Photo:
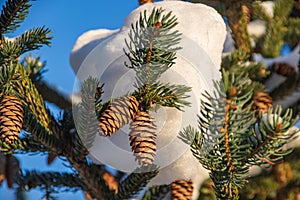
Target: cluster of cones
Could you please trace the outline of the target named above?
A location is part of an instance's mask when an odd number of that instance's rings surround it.
[[[149,113],[145,111],[138,111],[139,103],[134,96],[125,96],[114,100],[108,107],[101,115],[99,121],[99,125],[101,128],[103,136],[110,136],[116,132],[125,125],[130,123],[130,129],[129,138],[131,147],[138,162],[140,166],[147,166],[153,163],[156,152],[156,127]]]
[[[153,163],[156,152],[156,127],[153,120],[150,115],[147,111],[138,111],[139,103],[134,96],[126,96],[115,99],[102,113],[99,119],[99,124],[101,131],[104,136],[110,136],[117,132],[118,130],[126,124],[130,124],[130,129],[129,138],[131,147],[134,154],[140,166],[147,166]],[[193,185],[192,181],[177,180],[170,185],[172,198],[174,200],[188,200],[192,198],[193,189]],[[115,182],[113,186],[115,189]]]

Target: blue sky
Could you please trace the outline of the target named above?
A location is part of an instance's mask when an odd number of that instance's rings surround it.
[[[115,29],[121,26],[126,16],[133,10],[139,6],[137,0],[119,0],[109,1],[89,0],[85,1],[73,0],[39,0],[31,2],[32,6],[29,14],[24,23],[13,33],[5,36],[14,37],[33,27],[39,27],[44,25],[52,30],[52,34],[53,38],[51,47],[44,47],[37,51],[32,52],[33,56],[40,56],[42,61],[46,61],[46,69],[49,69],[44,76],[47,82],[56,86],[63,92],[68,93],[72,92],[75,76],[69,64],[69,55],[73,45],[77,38],[83,33],[89,30],[102,28]],[[50,166],[46,165],[46,155],[36,155],[30,156],[18,155],[22,169],[36,169],[42,171],[53,170],[57,171],[62,169],[66,170],[65,166],[58,159]],[[6,190],[6,182],[0,189],[0,199],[14,199],[13,191]],[[66,199],[79,200],[84,199],[82,193],[68,194],[58,195],[59,199]],[[36,190],[27,194],[27,200],[38,200],[44,195]],[[0,0],[0,6],[4,4],[5,0]]]
[[[102,28],[115,29],[121,26],[126,16],[134,9],[138,6],[138,1],[132,0],[123,1],[121,0],[109,1],[89,0],[85,1],[73,0],[54,0],[48,1],[42,0],[32,1],[31,11],[22,26],[15,32],[7,36],[13,37],[24,32],[26,30],[33,27],[37,27],[45,25],[52,30],[52,36],[54,37],[52,41],[51,48],[47,47],[44,47],[40,50],[33,53],[34,56],[41,56],[41,59],[46,61],[48,71],[45,75],[46,80],[50,83],[54,84],[64,91],[68,92],[72,91],[74,79],[74,74],[69,63],[69,54],[76,39],[83,33],[89,30]]]

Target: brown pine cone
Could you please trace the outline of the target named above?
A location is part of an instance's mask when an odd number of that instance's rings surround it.
[[[295,73],[295,69],[291,66],[285,63],[276,63],[273,65],[273,69],[276,73],[286,77],[289,77]]]
[[[92,200],[92,196],[87,192],[84,192],[85,196],[85,199],[88,200]]]
[[[171,190],[172,200],[192,200],[193,188],[193,183],[192,181],[178,180],[172,183],[171,184]]]
[[[105,136],[110,136],[113,134],[120,128],[126,124],[128,124],[132,118],[136,115],[138,108],[139,103],[138,102],[134,96],[125,96],[127,97],[122,97],[115,99],[101,115],[99,121],[100,121],[99,126],[101,127],[102,131]]]
[[[139,0],[139,4],[142,5],[148,3],[153,3],[155,1],[153,0]]]
[[[17,97],[11,96],[6,96],[1,100],[0,107],[0,137],[2,141],[8,144],[11,144],[18,140],[20,131],[22,127],[23,121],[23,109],[22,104]]]
[[[130,137],[129,139],[132,150],[138,161],[139,165],[146,166],[152,164],[154,160],[154,156],[156,155],[156,127],[153,121],[153,120],[147,112],[138,112],[136,116],[130,126],[131,132],[129,133]]]
[[[109,188],[110,189],[115,191],[116,194],[118,191],[118,183],[114,176],[108,172],[105,172],[102,176],[102,177],[105,181]]]
[[[254,97],[253,101],[252,110],[256,110],[255,114],[256,118],[261,110],[264,112],[262,113],[267,113],[269,108],[271,108],[273,103],[272,98],[266,93],[262,92],[258,92]]]
[[[50,165],[51,165],[57,156],[55,155],[57,154],[49,153],[47,157],[47,164]]]

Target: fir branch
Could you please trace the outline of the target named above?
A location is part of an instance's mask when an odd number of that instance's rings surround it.
[[[20,138],[20,139],[15,142],[11,144],[8,144],[4,142],[0,141],[0,151],[5,152],[9,154],[15,153],[15,152],[19,153],[38,152],[51,152],[52,150],[48,148],[47,148],[42,144],[33,139],[33,137],[29,134],[25,134],[25,136]]]
[[[215,84],[216,91],[213,97],[207,93],[205,96],[206,100],[202,102],[199,118],[199,126],[200,132],[194,129],[189,128],[184,130],[181,134],[185,142],[190,144],[193,155],[195,156],[206,169],[210,170],[210,178],[214,181],[216,196],[221,199],[234,199],[238,198],[238,191],[245,181],[249,167],[245,164],[241,164],[240,159],[246,156],[250,145],[246,143],[248,136],[247,128],[255,123],[255,119],[250,109],[251,104],[249,102],[252,97],[252,83],[248,77],[244,74],[233,74],[223,71],[223,82]]]
[[[291,46],[295,46],[299,43],[300,33],[300,18],[289,18],[287,22],[286,23],[285,27],[287,27],[284,37],[284,41],[285,41],[291,45]]]
[[[7,144],[6,142],[0,141],[0,150],[1,152],[5,152],[11,154],[15,151],[18,150],[26,150],[26,144],[22,143],[24,142],[20,140],[19,140],[15,141],[15,142],[11,144]]]
[[[191,149],[196,149],[200,147],[202,145],[203,139],[203,135],[196,129],[191,126],[189,126],[183,129],[183,130],[179,132],[179,139],[180,139],[185,143],[191,146],[193,148]],[[200,121],[204,118],[200,118],[199,116],[199,123],[206,123],[204,124],[209,125],[208,120],[209,122],[210,116],[205,115],[208,117],[203,119],[206,119],[205,122]],[[203,113],[206,112],[201,109],[202,110],[201,113]],[[201,108],[205,109],[202,104]],[[200,126],[198,127],[203,127],[201,126]]]
[[[140,103],[145,109],[150,108],[154,106],[161,106],[174,107],[179,110],[182,110],[183,105],[184,106],[188,106],[190,105],[189,101],[184,100],[190,96],[185,93],[192,91],[191,90],[191,88],[184,85],[175,85],[158,83],[156,84],[148,84],[141,87],[136,91],[132,94],[138,99],[140,99],[141,103]]]
[[[87,80],[85,80],[83,84],[81,89],[81,93],[82,101],[80,105],[76,106],[74,112],[76,113],[75,118],[75,122],[77,125],[77,131],[80,137],[82,142],[87,149],[91,147],[95,137],[98,132],[99,124],[98,126],[98,121],[95,109],[96,105],[95,106],[96,101],[95,96],[97,89],[102,91],[102,87],[99,87],[99,82],[97,79],[89,77]],[[98,99],[101,99],[101,93],[98,97]]]
[[[31,111],[39,121],[42,124],[46,127],[48,127],[49,121],[49,114],[45,107],[45,104],[43,99],[29,77],[28,76],[23,66],[19,65],[18,66],[17,72],[21,79],[21,81],[16,82],[13,86],[14,90],[23,102]]]
[[[2,36],[1,41],[2,48],[0,48],[0,64],[1,66],[5,64],[14,63],[14,64],[18,62],[17,59],[22,53],[20,46],[20,45],[14,42],[8,40],[3,38]]]
[[[231,72],[230,73],[238,74],[243,73],[248,74],[249,78],[252,80],[257,81],[261,81],[262,79],[267,77],[270,73],[266,68],[267,68],[263,62],[257,62],[249,61],[250,59],[250,55],[242,51],[236,50],[238,51],[234,51],[230,54],[222,59],[221,69]],[[255,82],[255,84],[260,84],[259,82]],[[263,87],[262,85],[257,87],[259,88]]]
[[[66,187],[81,189],[87,191],[88,191],[88,189],[78,176],[75,174],[64,173],[56,172],[46,172],[28,171],[24,171],[26,172],[21,172],[16,181],[17,184],[23,189],[30,190],[39,187],[43,186],[54,187],[63,188],[61,187]]]
[[[176,53],[174,52],[181,48],[177,47],[171,47],[178,44],[180,40],[180,34],[176,31],[169,31],[177,25],[176,19],[173,15],[172,17],[170,12],[163,16],[164,9],[153,9],[148,18],[145,10],[144,15],[140,14],[140,19],[136,22],[135,27],[132,23],[132,29],[130,30],[129,37],[130,41],[129,43],[125,40],[126,45],[129,51],[129,52],[124,51],[131,63],[130,65],[125,63],[126,66],[135,70],[137,75],[138,83],[143,84],[139,86],[157,82],[161,74],[171,67],[174,63]]]
[[[8,92],[12,90],[14,83],[21,81],[21,79],[16,73],[16,65],[15,65],[11,63],[11,65],[5,65],[1,67],[0,68],[0,83],[1,93],[8,94]]]
[[[273,18],[272,16],[267,16],[267,15],[261,5],[257,4],[256,3],[255,9],[257,13],[256,15],[258,16],[260,15],[266,22],[266,24],[267,28],[266,33],[262,39],[263,41],[262,48],[262,52],[261,52],[264,57],[274,58],[279,56],[280,55],[280,51],[283,44],[287,29],[286,25],[287,25],[289,20],[288,17],[291,12],[293,5],[294,1],[292,0],[279,0],[275,1]]]
[[[216,196],[221,199],[237,199],[239,196],[239,190],[243,185],[247,176],[250,165],[275,164],[282,160],[283,157],[292,151],[284,149],[284,145],[291,141],[295,138],[295,132],[288,132],[289,128],[293,126],[297,119],[292,120],[292,113],[289,109],[283,116],[281,108],[276,108],[272,114],[271,109],[267,115],[260,114],[258,120],[254,116],[249,101],[252,97],[252,91],[254,86],[247,76],[233,74],[223,71],[223,79],[222,84],[216,84],[216,91],[214,95],[205,94],[206,100],[201,105],[201,109],[199,117],[199,126],[200,132],[194,129],[190,128],[185,129],[180,135],[183,141],[191,145],[191,150],[194,155],[206,169],[210,170],[210,176],[214,183]],[[222,89],[221,85],[225,86]]]
[[[150,166],[139,168],[129,175],[126,179],[121,182],[118,189],[118,193],[115,198],[117,200],[127,199],[135,196],[139,191],[143,189],[144,186],[153,178],[157,175],[158,171],[156,167],[152,165],[148,165]]]
[[[7,0],[5,4],[2,8],[1,14],[0,17],[0,35],[11,32],[12,31],[19,27],[21,22],[23,22],[29,12],[29,8],[32,6],[29,3],[30,0]]]
[[[29,55],[22,59],[21,64],[25,69],[25,70],[29,77],[32,81],[35,84],[39,83],[42,79],[43,78],[43,74],[48,70],[45,70],[45,68],[46,62],[42,62],[40,61],[40,57],[35,58],[34,59],[30,53]]]
[[[31,30],[27,31],[20,36],[15,38],[12,40],[5,39],[2,35],[1,40],[2,49],[1,47],[0,49],[0,64],[3,65],[4,63],[8,63],[13,61],[17,63],[17,58],[21,56],[24,53],[33,50],[39,49],[43,44],[49,45],[52,37],[50,35],[49,37],[50,31],[50,30],[46,28],[42,27],[40,28],[35,28]]]
[[[108,185],[107,185],[102,177],[103,173],[106,171],[103,166],[96,165],[92,164],[88,164],[86,160],[79,161],[75,159],[71,154],[67,158],[74,168],[75,168],[82,180],[89,189],[90,190],[86,192],[88,192],[95,198],[99,200],[102,200],[113,199],[115,192],[114,190],[110,190]]]
[[[25,137],[20,139],[22,143],[21,149],[19,146],[18,150],[20,150],[24,152],[51,152],[51,149],[45,147],[44,145],[37,141],[33,139],[32,135],[31,134],[27,134],[24,136]]]
[[[253,5],[253,18],[256,19],[260,19],[267,22],[271,22],[272,18],[272,16],[269,16],[266,11],[264,7],[261,4],[261,2],[254,2]]]
[[[276,0],[274,6],[274,16],[278,17],[279,18],[287,18],[291,12],[293,7],[294,1],[295,0]]]
[[[289,128],[293,126],[297,122],[297,118],[293,120],[292,117],[292,110],[288,109],[281,118],[282,113],[281,107],[276,107],[273,114],[270,109],[269,112],[264,115],[261,112],[257,122],[253,125],[249,139],[249,143],[251,144],[251,150],[247,156],[243,160],[244,163],[248,163],[260,165],[265,164],[269,164],[273,165],[277,163],[282,161],[283,157],[291,152],[291,149],[284,150],[284,145],[290,142],[295,139],[296,131],[289,131]]]
[[[58,154],[62,154],[62,152],[65,148],[65,144],[49,131],[49,129],[42,125],[37,119],[35,115],[30,113],[28,109],[25,109],[24,118],[24,122],[23,126],[25,130],[31,133],[32,137],[35,141],[37,141],[41,142],[44,146],[53,150]]]
[[[45,81],[41,80],[36,85],[38,91],[44,99],[46,101],[53,103],[61,109],[69,109],[73,106],[72,105],[70,98],[64,94],[58,91],[58,89],[54,86],[51,85]]]
[[[64,133],[62,138],[58,139],[55,135],[50,132],[43,126],[37,121],[34,115],[27,111],[25,114],[24,126],[27,131],[31,132],[33,139],[40,142],[47,148],[59,155],[67,156],[66,157],[72,165],[78,172],[86,186],[91,189],[90,193],[98,199],[110,199],[114,195],[114,191],[111,191],[106,184],[101,175],[103,174],[105,170],[102,166],[92,165],[89,164],[84,156],[84,151],[82,151],[82,144],[76,133],[71,135]]]
[[[172,85],[168,84],[162,85],[163,84],[159,85],[158,86],[156,90],[157,94],[157,96],[158,97],[154,98],[154,102],[162,106],[174,107],[178,109],[179,110],[181,110],[183,106],[189,106],[190,104],[191,103],[183,99],[185,99],[189,97],[186,93],[191,91],[191,87],[189,87],[182,85]]]
[[[235,168],[234,167],[232,163],[232,158],[230,146],[229,141],[229,118],[230,112],[233,108],[234,105],[230,105],[232,104],[232,99],[228,99],[226,100],[225,111],[224,128],[222,131],[224,131],[224,142],[226,155],[229,169],[229,171],[231,171]],[[230,197],[232,197],[232,194],[229,194]],[[232,176],[230,179],[232,180]]]
[[[59,134],[57,134],[60,140],[65,144],[64,153],[65,156],[72,156],[73,159],[77,161],[81,162],[86,159],[85,157],[88,153],[87,149],[86,148],[82,142],[80,136],[79,136],[75,127],[75,123],[73,118],[73,114],[72,110],[65,110],[63,116],[62,120],[60,121],[61,127]]]
[[[268,25],[267,23],[267,29],[266,33],[264,37],[264,40],[262,48],[262,54],[264,57],[273,58],[280,56],[280,51],[282,46],[284,42],[283,40],[284,36],[284,23],[283,19],[278,18],[274,18]]]
[[[20,64],[16,63],[12,63],[11,67],[6,66],[0,67],[0,71],[3,73],[0,76],[0,86],[3,91],[12,92],[16,94],[22,101],[22,103],[26,105],[42,124],[47,128],[49,121],[48,112],[45,107],[43,99],[40,95],[30,79],[29,78],[24,68]]]
[[[247,27],[248,23],[249,7],[249,1],[247,0],[245,1],[225,1],[225,5],[230,9],[227,10],[227,14],[229,25],[232,31],[233,38],[235,42],[236,49],[246,52],[248,55],[252,51],[251,47],[250,38]]]
[[[18,186],[15,192],[15,195],[17,200],[26,200],[26,195],[25,190],[19,187]]]
[[[183,85],[159,84],[159,79],[163,73],[171,67],[175,63],[176,55],[176,51],[180,49],[177,45],[181,40],[180,36],[181,34],[176,31],[170,30],[178,24],[176,17],[170,12],[164,14],[164,10],[162,8],[158,9],[154,8],[149,16],[147,16],[147,12],[140,13],[140,19],[132,27],[129,34],[130,41],[124,40],[128,49],[128,52],[124,51],[130,61],[130,65],[125,63],[126,66],[136,71],[136,81],[135,86],[137,89],[133,94],[140,103],[140,110],[148,110],[156,106],[163,106],[174,107],[181,110],[183,106],[189,105],[185,98],[189,97],[186,93],[192,89]]]
[[[22,54],[28,51],[39,49],[42,45],[50,45],[50,41],[52,38],[52,37],[48,35],[52,32],[51,31],[43,26],[43,27],[38,28],[34,28],[25,32],[21,36],[17,37],[15,42],[18,44],[19,44]]]
[[[164,198],[166,194],[170,191],[170,186],[168,185],[161,185],[157,186],[153,186],[147,190],[141,200],[159,200]]]

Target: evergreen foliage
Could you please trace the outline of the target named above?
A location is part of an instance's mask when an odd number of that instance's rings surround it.
[[[101,95],[102,87],[99,87],[99,82],[98,80],[93,78],[88,78],[83,84],[81,88],[81,92],[82,102],[77,106],[73,107],[75,113],[79,113],[76,115],[74,120],[77,125],[77,130],[79,135],[82,142],[86,148],[90,148],[92,146],[93,140],[98,132],[98,121],[95,110],[96,110],[96,104],[98,104],[98,108],[97,109],[101,109]],[[99,91],[100,89],[99,96],[96,97],[95,92],[98,88]]]
[[[213,181],[217,198],[222,199],[239,199],[239,190],[246,182],[250,166],[255,165],[261,166],[265,164],[272,165],[281,161],[285,155],[291,152],[290,150],[284,150],[284,145],[294,139],[295,132],[288,132],[289,128],[293,126],[296,121],[291,118],[292,114],[289,109],[282,117],[282,112],[280,108],[275,108],[274,111],[271,110],[266,114],[261,113],[256,120],[250,104],[253,92],[253,84],[246,74],[236,74],[223,71],[223,78],[222,82],[216,83],[216,91],[214,96],[205,95],[206,99],[201,108],[201,113],[199,117],[199,131],[187,127],[180,135],[184,141],[191,145],[193,154],[206,169],[210,170],[210,176]],[[191,135],[195,135],[195,139],[191,138]]]
[[[20,26],[20,23],[23,22],[29,12],[29,8],[32,6],[29,3],[30,0],[16,0],[18,1],[12,0],[8,0],[2,9],[0,18],[1,36],[9,32],[13,31]]]
[[[176,55],[176,51],[181,48],[177,46],[179,43],[181,34],[176,31],[171,31],[178,23],[176,17],[172,16],[171,12],[164,14],[164,10],[155,8],[147,18],[146,12],[140,15],[140,19],[132,28],[129,34],[130,42],[125,40],[127,47],[129,51],[124,50],[126,55],[131,63],[130,65],[126,63],[124,64],[128,67],[135,70],[136,74],[136,80],[135,87],[138,89],[132,94],[141,100],[141,110],[147,110],[155,104],[158,106],[164,106],[173,107],[180,109],[185,105],[190,105],[184,99],[189,96],[185,94],[190,91],[189,87],[182,85],[178,85],[164,84],[159,82],[160,76],[175,63]]]
[[[146,193],[144,195],[142,199],[143,200],[158,200],[163,198],[170,190],[170,186],[168,185],[161,185],[157,186],[154,186],[148,189]]]
[[[259,45],[261,45],[262,51],[262,55],[266,57],[274,58],[279,56],[281,48],[284,42],[289,42],[292,46],[299,42],[298,37],[299,39],[299,26],[296,25],[300,23],[299,18],[295,18],[289,17],[291,13],[294,2],[293,0],[276,0],[275,2],[273,16],[269,16],[259,3],[254,4],[254,17],[260,18],[266,22],[267,28],[266,34],[261,39],[260,37]]]
[[[31,6],[30,0],[7,0],[2,9],[0,19],[0,104],[8,102],[3,100],[6,96],[11,98],[10,105],[22,109],[22,132],[14,134],[13,141],[0,140],[0,151],[9,154],[37,152],[47,152],[53,157],[61,157],[69,163],[75,173],[24,171],[16,167],[12,167],[17,173],[15,180],[9,178],[11,186],[15,182],[18,186],[16,191],[17,197],[24,200],[23,191],[38,187],[46,190],[44,197],[50,199],[56,188],[68,188],[73,191],[80,190],[84,191],[92,197],[98,199],[123,199],[136,198],[149,182],[159,171],[157,167],[147,162],[148,167],[143,164],[135,171],[129,174],[116,171],[117,176],[111,176],[117,184],[112,186],[106,177],[108,173],[106,166],[92,163],[87,156],[95,136],[110,125],[104,121],[125,111],[121,122],[113,127],[114,131],[105,136],[110,136],[125,124],[143,121],[145,133],[151,132],[151,136],[145,139],[143,144],[151,143],[150,153],[154,156],[156,148],[156,138],[155,123],[149,113],[163,107],[172,107],[182,111],[191,104],[187,100],[191,87],[162,82],[160,78],[176,61],[176,52],[180,49],[179,45],[181,33],[173,30],[178,23],[176,17],[170,12],[166,13],[162,8],[154,8],[151,13],[140,13],[140,18],[131,28],[124,52],[130,62],[124,65],[136,72],[135,90],[107,102],[102,102],[103,86],[98,79],[90,77],[81,84],[81,102],[73,107],[67,97],[61,94],[43,80],[45,63],[40,62],[40,58],[33,58],[24,54],[50,44],[51,39],[50,30],[44,26],[30,29],[19,36],[9,39],[5,35],[16,30],[25,19]],[[284,156],[291,153],[292,149],[286,149],[286,144],[295,139],[296,132],[289,129],[295,125],[297,118],[293,118],[299,111],[299,98],[293,106],[295,113],[290,109],[283,110],[279,106],[265,110],[258,106],[253,110],[254,103],[272,104],[272,100],[265,102],[257,100],[258,93],[268,97],[266,91],[275,101],[290,96],[299,88],[299,74],[297,70],[292,71],[285,82],[272,92],[265,89],[264,82],[277,70],[270,70],[264,64],[253,61],[252,52],[259,53],[267,57],[277,57],[284,42],[294,46],[299,42],[300,30],[300,18],[291,16],[295,3],[291,0],[275,0],[274,16],[269,16],[257,1],[217,1],[198,0],[217,7],[227,17],[235,42],[236,51],[223,58],[222,67],[222,79],[215,82],[215,90],[213,94],[205,93],[201,98],[202,102],[198,119],[198,127],[187,127],[179,133],[181,139],[191,146],[191,151],[203,166],[210,171],[210,177],[213,182],[210,186],[218,199],[233,199],[244,198],[243,186],[248,182],[250,166],[272,166],[283,161]],[[254,18],[267,22],[266,33],[262,38],[258,38],[257,46],[253,49],[246,25]],[[144,194],[142,199],[163,199],[171,190],[170,185],[151,186]],[[7,119],[10,124],[16,119],[4,118],[8,113],[7,109],[0,109],[0,135],[5,134]],[[45,105],[45,101],[53,103],[63,110],[59,118],[54,117]],[[299,185],[297,177],[280,188],[275,188],[285,192],[290,185]],[[131,137],[133,153],[138,153],[138,147]],[[113,106],[127,105],[129,110],[118,109]],[[133,129],[132,136],[138,137],[138,132]],[[20,62],[19,57],[26,55]],[[74,112],[79,114],[73,116]]]

